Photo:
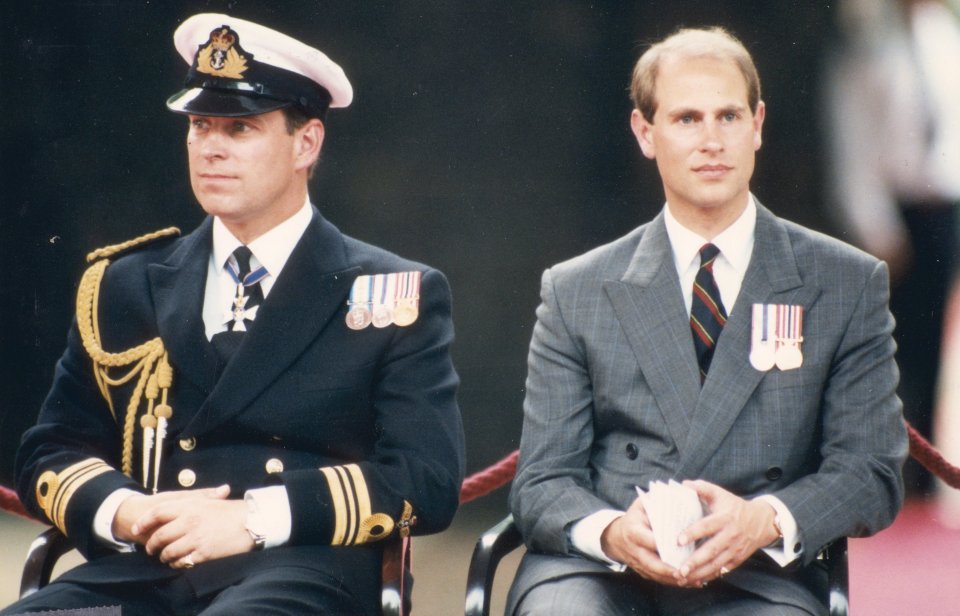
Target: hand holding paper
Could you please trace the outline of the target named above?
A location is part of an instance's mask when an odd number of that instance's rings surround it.
[[[668,483],[657,481],[650,482],[648,492],[643,492],[638,486],[636,489],[642,501],[652,529],[660,558],[664,562],[679,569],[694,552],[696,546],[692,543],[684,546],[678,545],[678,537],[687,527],[704,517],[703,508],[696,491],[670,479]]]

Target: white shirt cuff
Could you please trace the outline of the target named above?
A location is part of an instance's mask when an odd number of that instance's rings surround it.
[[[606,527],[618,518],[623,516],[625,512],[611,509],[604,509],[580,519],[571,526],[569,532],[569,540],[574,549],[583,555],[591,558],[607,565],[611,570],[619,572],[626,570],[626,566],[611,559],[603,552],[601,545],[601,536]]]
[[[263,488],[252,489],[245,492],[244,498],[248,508],[247,521],[247,527],[257,534],[265,536],[265,548],[281,546],[289,541],[292,529],[291,513],[287,491],[285,486],[271,486]]]
[[[131,489],[121,488],[110,494],[101,504],[95,514],[93,525],[93,531],[95,535],[103,544],[120,552],[130,552],[135,551],[135,544],[117,540],[112,533],[112,525],[117,512],[123,501],[130,496],[139,493]]]
[[[754,500],[766,502],[774,508],[778,517],[783,539],[780,545],[762,549],[762,550],[783,568],[800,557],[803,553],[802,535],[797,526],[795,519],[789,510],[779,498],[771,495],[761,495]]]

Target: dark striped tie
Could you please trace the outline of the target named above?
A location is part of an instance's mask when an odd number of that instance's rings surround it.
[[[699,249],[701,264],[694,281],[692,298],[690,322],[700,371],[701,383],[705,380],[710,365],[717,340],[727,319],[727,314],[723,306],[713,274],[713,265],[720,250],[715,245],[708,243]]]

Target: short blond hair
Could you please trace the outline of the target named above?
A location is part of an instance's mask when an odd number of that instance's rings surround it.
[[[722,27],[714,27],[703,29],[681,29],[665,39],[652,45],[639,59],[634,67],[630,89],[631,98],[635,107],[642,115],[647,122],[652,123],[657,107],[655,88],[661,62],[666,55],[684,58],[707,57],[734,62],[744,76],[747,86],[748,103],[752,112],[756,113],[760,98],[760,79],[751,55],[738,39]]]

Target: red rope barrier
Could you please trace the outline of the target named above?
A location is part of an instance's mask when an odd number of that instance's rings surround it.
[[[935,447],[907,422],[910,455],[934,475],[941,479],[949,486],[956,489],[960,489],[960,468],[949,463]]]
[[[510,482],[515,476],[519,451],[517,449],[493,465],[466,478],[462,486],[459,503],[464,504],[485,495]]]
[[[7,511],[30,519],[34,519],[26,511],[15,492],[3,486],[0,486],[0,510]]]

